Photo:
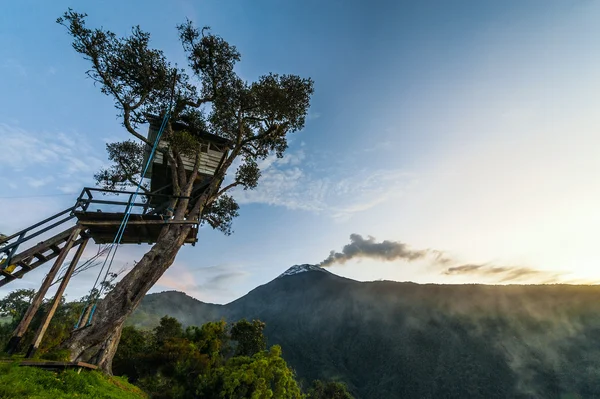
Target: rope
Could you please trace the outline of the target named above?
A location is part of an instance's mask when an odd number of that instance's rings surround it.
[[[100,270],[92,288],[86,305],[83,309],[75,328],[79,328],[87,308],[93,302],[92,308],[88,318],[85,323],[86,326],[90,324],[97,305],[98,300],[105,286],[101,285],[96,294],[93,293],[104,270],[108,263],[103,281],[106,282],[114,260],[117,251],[122,239],[126,227],[133,209],[133,206],[143,183],[144,178],[157,150],[160,140],[171,114],[171,104],[164,117],[147,161],[145,165],[138,184],[134,193],[130,197],[123,219],[113,241],[109,246],[107,255]]]

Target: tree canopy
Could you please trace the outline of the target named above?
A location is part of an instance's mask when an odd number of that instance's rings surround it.
[[[237,204],[226,192],[238,186],[248,189],[256,188],[260,175],[258,161],[272,154],[281,157],[288,147],[287,134],[303,128],[313,92],[313,80],[295,75],[267,73],[251,83],[238,77],[235,67],[241,56],[237,48],[212,32],[209,27],[197,28],[189,20],[177,26],[177,32],[188,62],[187,69],[169,63],[163,52],[150,46],[150,34],[135,26],[128,37],[120,37],[108,30],[87,28],[86,15],[69,9],[57,22],[66,27],[73,40],[72,47],[92,64],[86,74],[100,86],[101,92],[112,98],[127,131],[143,144],[130,140],[108,144],[107,149],[113,165],[100,171],[95,176],[99,184],[108,189],[122,189],[139,181],[145,145],[153,145],[138,128],[147,122],[148,115],[165,115],[170,109],[171,121],[179,121],[189,128],[177,131],[170,122],[165,131],[165,139],[169,146],[165,153],[172,171],[173,195],[186,196],[190,194],[196,173],[189,177],[183,171],[182,157],[187,156],[198,161],[202,142],[194,132],[206,132],[228,140],[228,155],[217,171],[215,182],[205,197],[197,199],[193,205],[184,200],[174,203],[172,209],[179,205],[190,206],[190,215],[201,215],[204,222],[226,233],[231,233],[231,223],[238,210]],[[237,168],[223,188],[218,187],[235,159]],[[180,210],[179,217],[187,212]]]

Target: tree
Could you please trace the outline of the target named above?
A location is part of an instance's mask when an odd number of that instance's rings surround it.
[[[266,339],[263,333],[265,327],[265,323],[258,320],[253,320],[253,323],[243,319],[233,325],[231,329],[231,338],[238,342],[235,353],[235,356],[251,356],[266,349]]]
[[[165,316],[160,320],[160,324],[154,328],[154,334],[156,342],[160,345],[163,345],[168,339],[175,338],[180,338],[183,334],[183,329],[181,324],[176,318]]]
[[[128,142],[114,144],[114,152],[115,168],[99,172],[99,183],[120,185],[132,182],[141,169],[139,152],[146,146],[152,144],[138,129],[148,114],[163,116],[171,111],[164,135],[169,148],[162,150],[171,171],[173,194],[168,215],[175,221],[198,221],[230,235],[232,221],[238,214],[238,205],[228,193],[235,187],[251,190],[257,186],[260,175],[258,162],[272,154],[281,157],[287,148],[287,135],[303,128],[313,89],[313,80],[293,75],[268,74],[251,83],[242,80],[233,69],[241,57],[236,48],[206,28],[197,29],[189,20],[177,27],[191,74],[170,64],[162,52],[149,46],[150,34],[135,26],[128,37],[119,38],[112,32],[101,29],[91,29],[86,26],[86,16],[69,9],[57,22],[66,27],[73,40],[72,47],[92,64],[87,74],[100,86],[101,92],[113,99],[124,129],[143,145],[135,147]],[[154,245],[132,269],[98,305],[92,325],[76,332],[63,345],[71,351],[72,360],[94,361],[106,372],[111,372],[111,364],[125,320],[139,304],[146,293],[173,263],[192,226],[188,224],[166,224]],[[196,198],[191,196],[201,155],[202,141],[190,131],[204,131],[226,139],[226,157],[217,169],[208,187]],[[183,156],[195,159],[194,170],[187,175],[183,165]],[[172,121],[183,121],[189,130],[175,130]],[[227,173],[233,164],[238,165],[234,173]],[[228,184],[220,187],[227,174]]]
[[[153,348],[154,340],[149,331],[139,330],[131,326],[125,326],[122,331],[120,342],[118,349],[113,360],[113,369],[117,375],[123,375],[127,376],[130,382],[135,383],[143,375],[148,372],[148,359],[149,353]]]
[[[309,390],[307,395],[307,399],[353,399],[353,396],[348,392],[345,384],[339,382],[329,381],[325,382],[318,380],[314,380],[311,389]]]
[[[208,374],[200,376],[200,383],[198,387],[198,396],[206,399],[229,398],[247,398],[266,399],[270,398],[289,399],[301,399],[302,395],[297,383],[293,372],[287,365],[285,361],[281,356],[281,348],[275,344],[269,351],[261,351],[251,357],[243,356],[230,358],[224,366],[213,370]]]
[[[10,317],[12,326],[16,326],[28,308],[35,295],[35,290],[31,289],[19,289],[9,293],[9,294],[0,301],[0,317]]]

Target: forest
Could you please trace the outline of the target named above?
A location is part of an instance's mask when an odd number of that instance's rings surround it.
[[[113,363],[113,371],[115,375],[124,377],[147,393],[152,398],[235,398],[348,399],[352,397],[342,382],[314,380],[309,384],[299,382],[296,375],[283,358],[281,347],[277,345],[268,346],[263,331],[266,324],[258,320],[229,323],[223,321],[209,322],[201,326],[189,326],[185,328],[174,317],[164,316],[154,329],[140,329],[133,326],[125,326]],[[68,303],[64,299],[52,322],[36,357],[47,360],[68,360],[68,351],[60,348],[60,343],[69,336],[85,303],[86,298]],[[0,343],[3,348],[35,294],[33,290],[20,289],[12,292],[0,301]],[[25,341],[31,340],[46,306],[42,306]],[[23,352],[12,356],[16,359],[22,358]]]

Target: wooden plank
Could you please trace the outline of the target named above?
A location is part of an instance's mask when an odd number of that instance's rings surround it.
[[[60,283],[59,287],[52,300],[50,308],[46,315],[44,317],[35,335],[34,339],[27,352],[26,357],[28,358],[32,358],[41,343],[47,329],[56,311],[73,272],[83,253],[88,242],[87,237],[79,246],[64,275]]]
[[[65,246],[61,251],[50,271],[49,271],[22,319],[10,338],[7,349],[7,353],[11,354],[15,352],[23,336],[27,330],[32,320],[42,303],[43,299],[71,248],[76,240],[81,230],[81,226],[77,226],[71,233]]]
[[[79,367],[94,370],[98,369],[98,366],[89,363],[83,362],[72,362],[50,361],[22,361],[18,364],[21,366],[33,367],[48,368],[74,368]]]

